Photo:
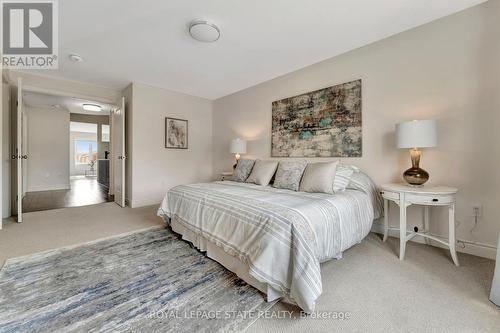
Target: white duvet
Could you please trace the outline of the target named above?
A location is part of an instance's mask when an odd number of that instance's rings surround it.
[[[250,184],[226,181],[220,182],[176,186],[168,191],[157,214],[164,217],[174,218],[185,227],[220,247],[229,254],[237,257],[249,266],[249,274],[257,280],[270,286],[290,299],[307,312],[314,311],[315,303],[322,291],[320,263],[332,258],[340,258],[344,250],[361,241],[370,231],[378,203],[374,202],[375,195],[362,190],[350,190],[332,195],[326,194],[297,192]]]

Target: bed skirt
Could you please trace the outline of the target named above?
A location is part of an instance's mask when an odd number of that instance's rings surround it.
[[[177,221],[175,217],[170,220],[169,224],[174,232],[181,235],[182,239],[192,243],[195,248],[202,252],[205,252],[208,257],[216,261],[235,274],[247,283],[265,294],[267,302],[271,302],[280,299],[285,302],[292,304],[296,304],[292,301],[281,292],[276,290],[267,284],[257,280],[249,274],[249,267],[242,261],[238,258],[227,253],[223,249],[199,235],[190,230]]]

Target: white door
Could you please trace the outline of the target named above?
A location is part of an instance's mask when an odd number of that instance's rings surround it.
[[[16,195],[17,203],[17,222],[22,222],[22,202],[24,194],[23,187],[23,159],[27,158],[24,154],[23,136],[23,109],[22,111],[23,100],[22,81],[20,77],[18,80],[17,104],[16,135],[17,133],[16,142],[16,153],[15,155],[17,163],[16,167],[17,173],[17,197]]]
[[[112,114],[112,144],[113,148],[112,152],[113,164],[113,177],[114,199],[116,203],[122,207],[125,207],[125,166],[126,162],[125,147],[125,100],[123,96],[118,104],[120,106],[114,110]]]

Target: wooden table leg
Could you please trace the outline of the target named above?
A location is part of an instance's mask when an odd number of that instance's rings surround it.
[[[449,206],[449,244],[451,256],[456,266],[459,266],[459,263],[456,251],[456,242],[455,221],[455,204],[453,204]]]
[[[389,203],[387,199],[384,199],[384,231],[383,242],[387,242],[386,241],[388,237],[389,221],[388,223],[389,218],[388,213],[389,215]]]

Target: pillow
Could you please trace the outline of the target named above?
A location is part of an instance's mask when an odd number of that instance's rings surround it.
[[[235,168],[232,180],[238,182],[243,182],[247,179],[250,174],[255,163],[255,160],[244,159],[240,159],[237,164],[236,168]]]
[[[329,162],[309,163],[306,168],[302,177],[300,185],[300,191],[307,192],[319,192],[324,193],[333,194],[333,183],[337,166],[339,161],[334,162]]]
[[[262,185],[264,186],[268,185],[272,178],[275,172],[279,162],[273,161],[269,161],[257,160],[250,175],[245,182],[250,183],[254,183],[258,185]]]
[[[307,160],[298,160],[296,161],[280,161],[276,174],[274,182],[273,187],[283,189],[287,189],[295,191],[298,191],[301,179],[304,171],[307,165]]]
[[[336,192],[340,192],[345,191],[345,190],[349,183],[355,171],[355,169],[349,166],[343,165],[338,165],[336,171],[334,180],[333,185],[333,191]]]

